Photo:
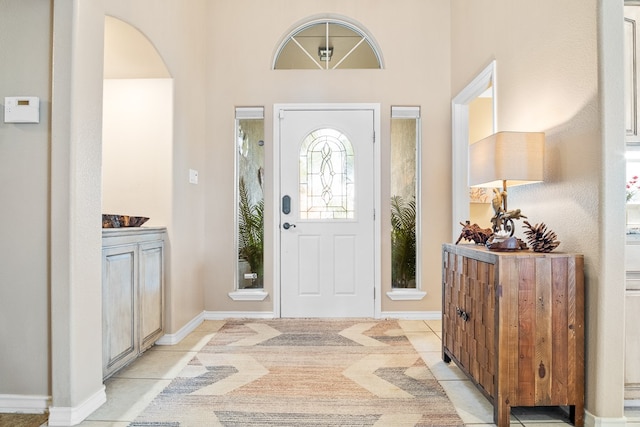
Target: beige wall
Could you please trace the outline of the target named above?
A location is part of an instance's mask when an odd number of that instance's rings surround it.
[[[214,311],[272,311],[273,302],[270,298],[263,302],[233,302],[227,295],[233,288],[233,278],[236,255],[233,250],[233,187],[226,184],[233,181],[233,106],[265,106],[265,151],[273,146],[273,103],[373,102],[381,104],[382,190],[383,259],[389,260],[389,160],[390,110],[392,105],[420,105],[422,112],[423,221],[424,227],[422,261],[424,268],[422,287],[429,293],[422,302],[392,302],[383,296],[382,311],[414,310],[419,311],[440,310],[440,244],[447,239],[451,221],[447,209],[438,208],[450,205],[450,140],[449,44],[443,34],[449,34],[449,5],[445,2],[426,2],[418,0],[384,1],[343,1],[303,2],[288,0],[263,1],[250,0],[239,2],[211,2],[208,19],[209,33],[207,62],[209,85],[207,90],[209,115],[206,150],[207,185],[205,242],[207,257],[205,276],[205,308]],[[339,70],[327,72],[318,70],[271,70],[273,55],[281,39],[301,21],[323,15],[338,15],[352,19],[371,33],[381,48],[385,63],[384,70]],[[266,223],[270,225],[266,232],[267,247],[273,246],[273,154],[267,154],[265,171]],[[382,274],[383,292],[390,289],[390,269],[384,266]],[[272,269],[266,268],[266,290],[273,296],[273,284],[269,277]],[[270,250],[266,257],[267,265],[273,262],[273,254]]]
[[[103,27],[105,12],[102,2],[26,2],[14,0],[0,0],[0,60],[0,96],[35,95],[41,98],[41,123],[34,125],[0,124],[0,195],[3,218],[16,218],[0,224],[0,318],[2,324],[13,326],[0,328],[0,339],[7,344],[0,349],[0,397],[7,395],[38,397],[30,410],[52,405],[52,417],[60,422],[101,402],[101,276],[100,257],[102,70]],[[180,288],[178,293],[169,291],[168,332],[177,329],[202,312],[202,233],[204,217],[203,186],[188,184],[188,168],[202,169],[205,120],[203,47],[204,41],[204,2],[189,1],[189,8],[177,2],[122,2],[108,2],[110,13],[123,12],[154,37],[154,44],[160,46],[175,78],[175,107],[180,110],[174,123],[173,165],[176,178],[171,184],[171,191],[179,194],[173,199],[175,226],[170,244],[175,254],[170,270]],[[50,78],[52,43],[55,60],[54,79]]]
[[[622,405],[621,357],[623,316],[621,282],[606,280],[607,264],[602,250],[603,212],[603,182],[598,171],[606,167],[601,159],[604,148],[600,119],[598,83],[598,0],[515,2],[509,0],[473,1],[453,0],[452,5],[452,94],[457,93],[494,58],[497,63],[497,131],[546,131],[545,183],[510,189],[510,205],[520,207],[532,223],[543,222],[557,233],[562,243],[559,250],[584,253],[587,294],[587,408],[599,417],[621,417]],[[604,316],[597,307],[605,303],[601,291],[604,286],[609,287],[608,296],[618,300],[618,310]],[[615,349],[619,352],[617,357],[605,348]],[[618,238],[622,243],[623,229]]]
[[[616,418],[621,415],[623,294],[618,289],[616,255],[615,221],[616,191],[605,191],[603,183],[617,182],[623,159],[614,142],[602,141],[601,106],[606,104],[602,91],[616,82],[598,84],[597,21],[604,0],[542,0],[536,3],[491,0],[439,2],[403,0],[390,3],[379,0],[304,2],[292,0],[190,1],[188,7],[177,1],[111,0],[105,3],[0,1],[0,36],[11,43],[0,43],[0,97],[19,94],[41,96],[42,118],[40,125],[0,125],[0,207],[4,218],[17,218],[22,228],[6,221],[0,224],[0,321],[13,327],[0,329],[0,340],[17,344],[0,348],[0,394],[53,395],[55,407],[76,406],[98,391],[100,371],[100,253],[99,228],[95,223],[100,211],[102,23],[105,13],[121,18],[142,31],[158,50],[174,80],[174,103],[171,259],[169,267],[172,284],[167,293],[168,333],[174,333],[202,311],[271,311],[273,302],[253,303],[231,302],[226,294],[232,290],[236,255],[233,246],[233,177],[234,106],[265,105],[265,147],[272,143],[274,102],[380,102],[382,109],[382,200],[388,200],[389,113],[391,105],[420,105],[422,113],[423,218],[423,287],[429,292],[423,303],[384,302],[383,311],[440,310],[440,244],[450,239],[450,99],[493,59],[497,59],[498,130],[538,130],[547,132],[548,150],[544,183],[512,190],[510,198],[535,222],[545,222],[562,240],[561,250],[585,253],[588,296],[587,381],[588,409],[599,416]],[[302,71],[270,71],[270,64],[279,39],[301,19],[322,13],[340,14],[355,20],[372,33],[383,51],[384,70]],[[54,38],[54,105],[50,124],[48,112],[52,82],[49,71],[51,6],[56,10]],[[200,170],[200,185],[188,184],[188,168]],[[382,236],[389,236],[388,214],[383,208]],[[620,190],[620,227],[623,232],[624,199]],[[35,29],[26,37],[14,37],[25,27]],[[383,256],[389,257],[389,238],[383,242]],[[272,201],[274,188],[266,187],[266,201]],[[266,156],[267,175],[274,158]],[[391,274],[383,270],[383,284]],[[266,238],[274,239],[272,228]]]
[[[172,163],[173,173],[170,191],[173,195],[171,203],[171,218],[168,224],[168,252],[170,256],[167,266],[169,277],[166,293],[166,333],[175,333],[203,311],[203,271],[210,255],[203,252],[204,245],[203,234],[205,216],[204,207],[204,197],[208,194],[209,172],[205,170],[204,149],[210,138],[205,125],[210,119],[206,111],[206,81],[210,76],[205,73],[205,46],[207,42],[206,32],[211,26],[205,23],[206,0],[189,1],[188,5],[175,1],[138,0],[134,2],[118,0],[104,2],[105,13],[132,25],[148,38],[162,59],[173,81],[174,102]],[[199,185],[189,184],[189,169],[199,170]],[[225,129],[233,130],[233,114]]]
[[[166,226],[170,223],[172,194],[171,190],[173,143],[172,135],[173,115],[173,83],[171,79],[140,79],[104,79],[102,154],[102,212],[108,214],[117,214],[149,217],[146,226]]]
[[[46,2],[25,2],[18,0],[0,0],[0,80],[0,103],[4,109],[4,96],[40,96],[40,124],[4,124],[4,111],[0,112],[0,182],[0,262],[0,343],[0,394],[49,395],[49,367],[48,234],[49,230],[48,205],[50,84],[50,4]]]
[[[448,204],[450,166],[436,159],[449,157],[448,79],[449,47],[438,34],[448,33],[449,7],[412,0],[395,3],[392,8],[382,1],[364,9],[362,1],[346,5],[341,1],[325,2],[320,6],[288,1],[275,5],[258,1],[208,3],[207,39],[198,39],[198,19],[191,20],[191,36],[168,37],[180,20],[164,21],[165,17],[186,14],[176,3],[171,15],[152,2],[108,2],[106,13],[123,20],[140,30],[157,49],[175,81],[174,192],[173,210],[175,216],[169,229],[171,249],[168,307],[169,332],[175,332],[203,309],[211,311],[272,312],[274,303],[270,298],[263,302],[234,302],[227,296],[234,288],[233,186],[225,184],[233,182],[233,116],[235,107],[260,105],[266,108],[265,129],[267,225],[266,244],[271,248],[273,241],[273,197],[271,161],[272,107],[275,103],[298,102],[380,102],[382,107],[382,146],[383,202],[389,199],[389,113],[391,105],[419,105],[429,113],[423,114],[423,200],[426,200],[422,223],[444,226],[425,226],[429,235],[423,235],[423,289],[429,293],[423,302],[393,302],[383,299],[384,311],[438,311],[440,306],[440,243],[447,238],[443,231],[450,220],[444,210],[430,208],[430,201]],[[298,23],[321,13],[338,14],[357,21],[372,34],[380,46],[385,60],[385,70],[346,70],[330,72],[288,70],[275,72],[270,67],[275,49],[282,37]],[[390,255],[388,205],[383,205],[383,266]],[[206,92],[194,93],[191,104],[177,105],[189,92],[197,91],[207,87],[207,113],[196,109]],[[183,175],[188,168],[200,169],[200,185],[189,188]],[[188,130],[198,137],[186,139],[180,136],[180,122],[189,123]],[[272,273],[273,252],[266,252],[266,276]],[[433,52],[417,59],[407,54],[410,49]],[[382,273],[383,286],[389,288],[390,270],[384,266]],[[267,20],[262,19],[275,8],[283,11]],[[273,280],[267,278],[266,289],[273,296]],[[203,64],[190,63],[198,53]],[[204,76],[200,67],[206,63],[208,72]],[[198,51],[206,44],[208,55]],[[205,295],[204,308],[200,296],[203,291]],[[208,84],[197,84],[200,77]],[[209,127],[199,126],[205,119]],[[442,65],[433,68],[433,60]]]
[[[56,65],[52,77],[51,143],[50,204],[50,272],[51,394],[50,423],[67,422],[74,408],[84,407],[83,411],[90,411],[106,399],[102,382],[102,357],[96,349],[101,348],[101,231],[95,220],[100,217],[100,196],[102,81],[103,57],[102,52],[104,19],[99,7],[75,0],[65,2],[53,1],[52,64]]]

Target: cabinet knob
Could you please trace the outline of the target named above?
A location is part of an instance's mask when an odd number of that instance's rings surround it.
[[[538,369],[538,373],[540,378],[544,378],[546,375],[546,369],[542,361],[541,361]]]
[[[463,310],[459,307],[456,307],[456,314],[462,319],[466,322],[467,321],[471,318],[470,317],[469,313]]]

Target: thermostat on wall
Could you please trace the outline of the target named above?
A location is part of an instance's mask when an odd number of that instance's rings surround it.
[[[39,123],[39,98],[26,96],[27,97],[4,97],[4,123]]]

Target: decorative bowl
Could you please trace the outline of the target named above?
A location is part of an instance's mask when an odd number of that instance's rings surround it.
[[[139,227],[149,220],[149,217],[132,216],[124,215],[102,214],[102,227],[105,228],[135,227]]]

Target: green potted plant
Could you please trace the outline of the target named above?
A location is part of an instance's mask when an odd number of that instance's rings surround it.
[[[391,198],[392,249],[392,286],[398,288],[411,288],[415,287],[416,275],[416,206],[415,197],[406,202],[401,196],[397,195]]]
[[[264,212],[264,200],[262,199],[257,203],[252,205],[244,179],[241,178],[239,185],[239,222],[238,226],[239,234],[239,258],[246,261],[249,265],[252,273],[257,274],[257,279],[254,280],[254,286],[261,287],[263,279],[263,266]]]

